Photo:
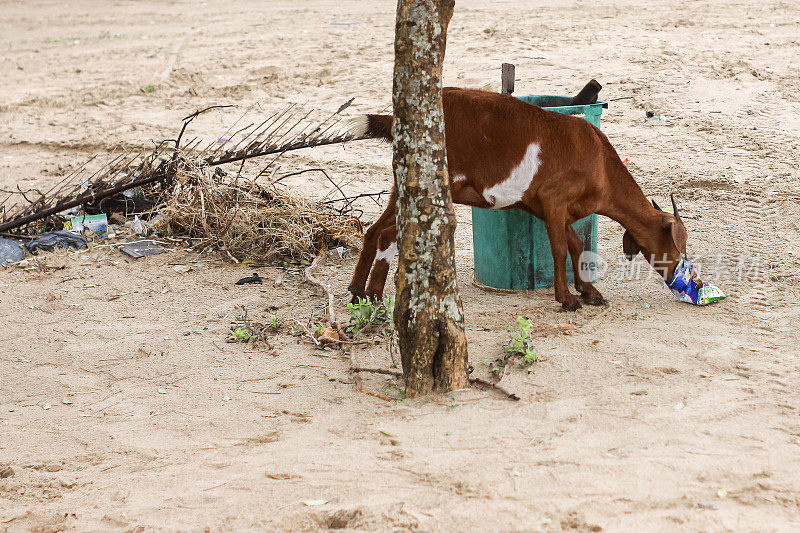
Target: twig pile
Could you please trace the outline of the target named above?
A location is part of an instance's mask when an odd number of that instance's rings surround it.
[[[202,240],[194,249],[213,248],[236,262],[245,261],[271,262],[278,259],[313,260],[322,246],[329,249],[341,246],[350,247],[358,245],[361,224],[356,217],[340,214],[329,207],[307,199],[293,196],[289,191],[270,182],[265,185],[240,177],[232,178],[220,171],[203,166],[185,164],[177,171],[173,186],[165,192],[156,211],[164,214],[159,226],[170,234]]]

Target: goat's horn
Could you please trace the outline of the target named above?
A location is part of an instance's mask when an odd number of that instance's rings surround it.
[[[670,195],[671,199],[673,208],[673,213],[675,217],[679,219],[680,217],[675,199],[673,194]]]

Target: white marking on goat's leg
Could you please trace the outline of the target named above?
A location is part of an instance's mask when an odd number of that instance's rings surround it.
[[[375,257],[375,261],[385,260],[390,266],[398,250],[397,246],[396,241],[390,244],[386,250],[378,250]]]
[[[503,208],[514,204],[521,201],[524,194],[530,186],[536,174],[541,163],[540,156],[541,151],[538,143],[531,143],[527,149],[525,155],[520,163],[516,168],[512,170],[508,178],[501,182],[487,189],[483,192],[483,196],[492,208]]]

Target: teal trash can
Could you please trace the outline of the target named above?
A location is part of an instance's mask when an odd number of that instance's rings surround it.
[[[516,209],[501,210],[472,208],[473,228],[473,250],[476,281],[484,285],[495,288],[511,290],[522,290],[554,287],[553,260],[544,222],[524,211]],[[569,115],[581,115],[588,121],[599,128],[602,111],[609,104],[601,101],[586,105],[569,105],[573,97],[548,95],[517,97],[526,102],[556,112]],[[584,243],[584,249],[597,253],[597,236],[598,216],[594,214],[575,222],[573,226]],[[575,282],[569,255],[567,261],[567,274],[569,283]],[[590,270],[591,281],[595,281]]]

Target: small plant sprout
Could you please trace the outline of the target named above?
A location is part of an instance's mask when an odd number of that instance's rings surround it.
[[[531,336],[532,323],[530,319],[518,315],[516,327],[509,327],[508,329],[510,336],[509,344],[505,346],[506,354],[506,362],[510,357],[518,356],[522,359],[522,367],[530,369],[531,365],[538,359],[533,349],[533,340]]]
[[[229,342],[235,342],[246,343],[251,340],[255,340],[255,335],[250,321],[248,315],[248,311],[246,305],[237,306],[238,318],[230,328],[230,333]]]
[[[248,311],[246,306],[237,306],[238,315],[236,319],[229,329],[229,335],[228,342],[241,343],[247,343],[266,342],[266,331],[269,326],[257,322],[251,321],[248,315]]]
[[[246,343],[251,339],[252,335],[246,327],[239,327],[231,331],[231,335],[236,342]]]
[[[268,325],[273,331],[277,331],[282,325],[283,321],[274,314],[271,314],[268,318]]]
[[[393,326],[394,296],[385,296],[381,302],[373,302],[368,299],[359,298],[357,303],[348,303],[347,307],[351,314],[351,325],[347,328],[347,332],[354,335],[368,326],[374,325],[381,327],[386,326],[390,331]]]

